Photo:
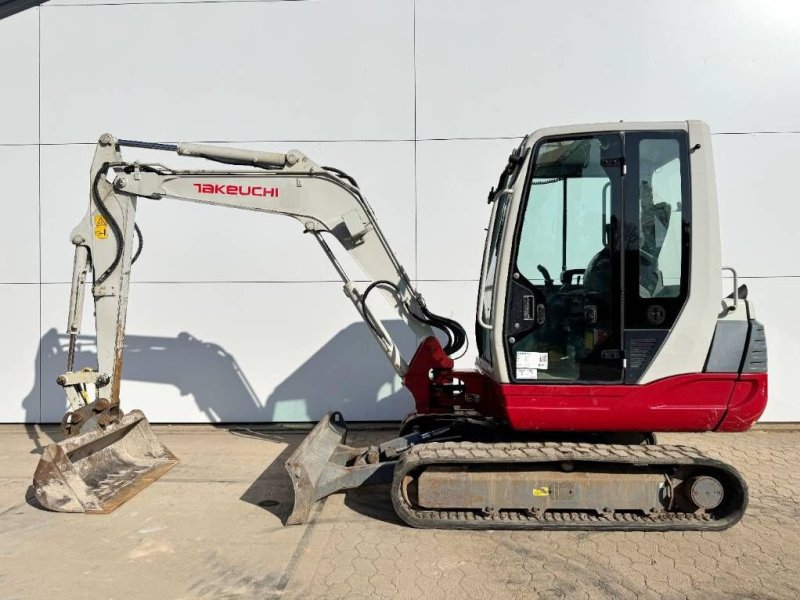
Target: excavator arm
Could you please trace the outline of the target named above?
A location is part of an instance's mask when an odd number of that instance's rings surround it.
[[[338,169],[321,167],[296,149],[284,154],[187,143],[174,145],[122,140],[105,133],[98,142],[90,174],[90,205],[87,213],[71,235],[76,248],[68,327],[72,341],[80,332],[84,284],[89,267],[93,270],[98,360],[97,372],[73,372],[73,342],[68,355],[68,372],[58,380],[66,389],[74,416],[67,416],[66,428],[81,430],[92,417],[79,412],[87,402],[85,383],[95,383],[96,401],[113,410],[119,402],[129,278],[132,262],[136,260],[135,238],[142,235],[134,225],[137,198],[160,200],[166,198],[283,215],[295,218],[315,238],[343,281],[343,290],[369,328],[397,373],[403,378],[409,366],[392,337],[366,303],[367,294],[380,287],[398,315],[420,340],[432,336],[434,327],[442,330],[449,339],[445,349],[449,353],[457,352],[466,341],[463,329],[454,321],[431,313],[382,233],[373,212],[354,180]],[[162,165],[123,161],[120,148],[126,146],[167,151],[233,165],[255,167],[260,170],[232,171],[175,170]],[[372,281],[362,292],[337,259],[326,238],[334,237]],[[102,417],[102,426],[118,418],[116,413]],[[76,416],[81,423],[70,422]]]

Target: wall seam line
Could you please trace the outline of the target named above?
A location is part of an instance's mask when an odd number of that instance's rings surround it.
[[[419,241],[418,230],[418,151],[417,110],[417,79],[416,56],[416,0],[412,0],[412,55],[413,77],[413,113],[414,117],[413,124],[414,141],[413,146],[413,154],[414,166],[413,170],[414,184],[414,278],[419,276],[418,266],[419,250],[418,245]]]
[[[267,279],[261,280],[254,279],[232,280],[212,280],[149,280],[131,281],[131,285],[205,285],[226,284],[240,285],[244,284],[265,285],[285,285],[334,284],[341,284],[340,280],[327,279],[313,280],[271,280]],[[72,281],[64,280],[54,280],[50,281],[33,282],[17,281],[0,281],[0,286],[14,286],[35,285],[39,286],[56,285],[70,285]],[[737,276],[741,280],[765,280],[800,279],[800,275],[741,275]],[[478,278],[429,278],[413,277],[413,281],[424,282],[478,282]],[[356,278],[353,282],[360,283],[370,283],[372,280]],[[731,281],[731,276],[722,276],[722,281]]]
[[[195,143],[228,144],[260,144],[345,143],[385,143],[426,142],[522,140],[526,135],[467,136],[431,137],[417,137],[415,125],[415,138],[367,138],[363,139],[353,138],[289,139],[231,139],[219,140],[215,139],[147,140],[162,143],[190,142]],[[85,141],[45,142],[40,139],[38,143],[12,142],[0,142],[0,147],[58,146],[94,146],[97,141]],[[799,135],[800,131],[786,130],[788,131],[760,131],[720,132],[712,133],[712,137],[717,136],[749,136],[772,135]],[[415,91],[415,106],[416,104],[416,89]]]
[[[42,34],[42,12],[41,7],[37,7],[38,16],[37,65],[37,102],[38,106],[37,121],[37,158],[38,186],[37,190],[38,204],[38,298],[39,302],[38,311],[38,328],[41,348],[42,330],[42,316],[43,298],[42,273],[42,197],[41,193],[42,183],[42,170],[41,166],[42,158],[41,146],[42,134],[41,114],[42,110],[41,78]],[[41,351],[37,353],[37,370],[38,374],[39,410],[37,422],[43,423],[43,409],[42,405],[43,389],[43,369]]]

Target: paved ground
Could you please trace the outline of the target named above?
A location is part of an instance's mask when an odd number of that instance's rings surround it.
[[[289,505],[290,485],[281,465],[303,436],[299,434],[253,433],[223,430],[157,427],[158,436],[183,460],[179,466],[114,513],[102,516],[54,514],[38,509],[26,493],[41,445],[49,436],[15,426],[0,426],[0,598],[89,598],[386,598],[800,598],[800,508],[797,491],[800,480],[800,432],[758,431],[736,435],[662,435],[661,442],[692,444],[735,464],[749,480],[751,491],[750,507],[742,523],[723,533],[629,533],[453,532],[414,530],[397,523],[384,487],[377,487],[331,497],[314,512],[311,524],[286,528],[280,525]],[[386,436],[388,432],[358,432],[351,442]]]

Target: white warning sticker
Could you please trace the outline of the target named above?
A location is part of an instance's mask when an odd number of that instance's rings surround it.
[[[516,368],[535,369],[548,369],[548,353],[519,351],[516,355]]]
[[[524,368],[516,367],[516,379],[538,379],[538,373],[537,369],[529,368]]]

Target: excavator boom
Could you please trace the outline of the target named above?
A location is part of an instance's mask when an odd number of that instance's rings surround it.
[[[155,438],[144,416],[137,410],[125,416],[119,405],[130,272],[139,252],[134,245],[138,236],[141,250],[141,233],[135,223],[137,199],[176,199],[293,217],[313,236],[342,279],[343,290],[369,328],[395,371],[402,377],[408,370],[408,362],[385,327],[366,302],[371,291],[378,288],[418,339],[432,337],[435,327],[444,332],[449,351],[455,352],[467,341],[463,328],[454,321],[431,313],[381,232],[372,210],[354,180],[338,169],[321,167],[298,151],[275,153],[187,143],[176,145],[117,139],[106,133],[98,141],[90,175],[90,209],[71,235],[75,254],[67,331],[70,337],[66,372],[56,380],[65,390],[70,408],[61,424],[69,439],[47,448],[34,477],[34,488],[40,503],[52,510],[98,512],[110,511],[177,463],[177,458]],[[120,151],[125,147],[165,151],[258,170],[177,170],[154,164],[124,161]],[[75,344],[80,331],[87,273],[91,269],[97,340],[97,367],[74,369]],[[327,242],[328,237],[334,237],[373,282],[362,292],[346,271]]]

